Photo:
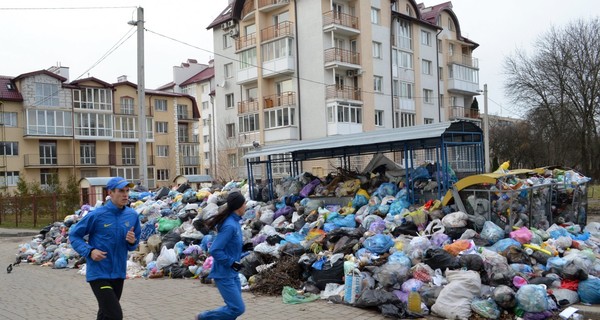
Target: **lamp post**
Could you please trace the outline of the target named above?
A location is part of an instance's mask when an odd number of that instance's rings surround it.
[[[491,170],[489,143],[489,127],[488,104],[488,95],[487,84],[484,84],[484,88],[483,92],[484,98],[484,119],[483,117],[484,125],[484,151],[485,169],[485,173],[489,173]]]
[[[147,131],[146,126],[145,103],[145,81],[144,77],[145,73],[144,58],[144,13],[142,7],[137,7],[137,21],[131,21],[127,24],[137,26],[137,62],[138,88],[138,100],[139,110],[138,117],[140,137],[139,142],[140,163],[139,174],[140,184],[145,187],[147,186],[147,181],[146,177],[147,173],[147,152],[146,139]]]

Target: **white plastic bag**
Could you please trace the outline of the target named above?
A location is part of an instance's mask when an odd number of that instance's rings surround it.
[[[156,261],[156,266],[159,270],[174,263],[178,263],[178,258],[176,253],[174,249],[169,249],[168,250],[166,246],[162,246],[160,254],[158,257]]]

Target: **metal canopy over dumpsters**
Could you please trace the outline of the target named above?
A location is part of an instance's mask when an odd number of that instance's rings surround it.
[[[415,152],[421,150],[432,150],[434,154],[434,160],[437,171],[449,168],[464,175],[483,173],[484,169],[484,163],[483,136],[481,128],[475,123],[470,121],[451,121],[417,126],[378,130],[354,134],[332,136],[323,138],[255,148],[243,157],[246,161],[251,195],[254,199],[254,165],[265,165],[266,182],[269,190],[270,199],[274,199],[272,164],[284,162],[289,164],[292,176],[298,175],[300,171],[299,165],[302,161],[335,158],[339,158],[345,170],[349,168],[351,157],[356,156],[392,152],[402,152],[406,171],[406,181],[410,181],[412,168],[419,166],[413,162]],[[447,175],[442,175],[442,181],[438,181],[438,199],[451,187]]]

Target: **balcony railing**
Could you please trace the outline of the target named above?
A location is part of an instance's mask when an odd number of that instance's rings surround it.
[[[274,6],[278,5],[281,6],[289,4],[289,0],[260,0],[258,1],[258,5],[259,9],[261,9],[268,6]]]
[[[348,86],[328,85],[326,88],[326,99],[342,99],[361,100],[361,89]]]
[[[112,154],[110,155],[109,156],[109,164],[112,166],[139,166],[139,158],[135,157],[136,158],[124,158],[121,156],[119,156]],[[155,165],[154,158],[155,157],[151,155],[147,155],[147,165]]]
[[[480,117],[479,110],[468,107],[458,106],[450,106],[450,119],[468,118],[471,119],[479,119]]]
[[[123,104],[115,104],[114,114],[121,115],[138,115],[139,106],[136,104],[132,106],[131,105]],[[153,106],[151,106],[145,105],[145,115],[147,116],[151,116],[153,112]]]
[[[358,23],[359,21],[358,17],[347,14],[334,11],[327,11],[323,16],[323,24],[326,25],[332,24],[336,24],[355,29],[359,29]]]
[[[290,36],[290,37],[294,35],[294,28],[293,23],[288,21],[284,21],[276,25],[271,26],[261,30],[261,40],[262,42],[281,37]]]
[[[201,162],[201,157],[199,156],[181,156],[180,159],[180,164],[184,166],[199,166]]]
[[[478,69],[479,68],[478,63],[478,59],[471,56],[466,55],[462,55],[454,54],[452,55],[448,54],[448,60],[447,58],[448,64],[459,64],[470,67]]]
[[[264,108],[280,107],[287,106],[292,106],[296,105],[296,94],[292,91],[282,93],[281,95],[273,95],[264,97]]]
[[[349,50],[338,48],[332,48],[324,50],[325,58],[325,63],[338,62],[360,65],[360,55],[358,52],[354,52]]]
[[[256,37],[256,33],[253,33],[245,36],[241,36],[237,39],[236,40],[236,50],[241,50],[251,46],[255,46],[257,41]]]
[[[239,102],[238,103],[238,113],[240,114],[245,113],[258,111],[259,109],[258,101],[255,99],[250,99]]]

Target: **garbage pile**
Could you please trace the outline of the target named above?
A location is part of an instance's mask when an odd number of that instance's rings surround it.
[[[487,318],[496,319],[509,315],[516,315],[525,319],[550,319],[567,306],[578,302],[600,304],[600,223],[590,223],[585,226],[566,221],[543,228],[521,225],[504,228],[491,221],[484,221],[450,206],[442,207],[440,200],[430,200],[417,207],[408,201],[407,183],[381,175],[368,176],[344,173],[327,181],[305,174],[284,180],[277,186],[277,200],[267,202],[248,200],[246,213],[241,220],[245,243],[240,276],[244,288],[258,294],[281,295],[285,303],[304,303],[320,298],[361,308],[378,308],[383,315],[404,318],[430,314],[451,319]],[[196,278],[205,283],[212,264],[208,250],[215,235],[202,222],[217,212],[231,190],[240,190],[249,197],[249,185],[242,181],[229,183],[220,190],[194,190],[185,184],[176,189],[164,189],[148,193],[131,192],[132,206],[139,213],[142,226],[141,242],[138,251],[132,252],[128,261],[128,278]],[[68,244],[68,228],[96,207],[85,205],[72,215],[43,229],[31,242],[20,245],[17,260],[60,268],[78,268],[85,275],[85,262]]]

